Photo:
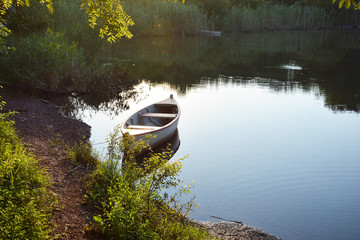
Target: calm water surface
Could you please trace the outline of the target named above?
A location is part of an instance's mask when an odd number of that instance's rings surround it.
[[[139,91],[137,100],[128,100],[129,109],[115,111],[117,103],[113,101],[111,110],[97,111],[88,108],[78,113],[82,119],[92,126],[92,141],[96,143],[103,142],[106,136],[131,113],[152,102],[167,98],[170,93],[174,94],[182,109],[182,114],[178,128],[181,144],[175,158],[189,154],[189,158],[185,159],[181,179],[187,184],[194,180],[194,187],[192,191],[200,205],[191,215],[193,219],[218,221],[209,215],[243,222],[260,228],[284,239],[360,239],[360,86],[360,32],[329,32],[325,31],[255,34],[247,34],[243,36],[227,36],[220,38],[187,38],[181,39],[163,38],[128,41],[112,51],[110,58],[123,63],[134,78],[145,79],[137,87]],[[99,150],[103,145],[96,145]]]

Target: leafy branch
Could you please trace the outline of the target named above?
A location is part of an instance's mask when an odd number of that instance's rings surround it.
[[[135,24],[131,17],[123,10],[123,6],[119,0],[83,0],[82,8],[86,9],[86,13],[88,14],[90,27],[95,28],[96,25],[100,24],[99,36],[102,38],[106,37],[108,41],[112,43],[119,39],[123,37],[130,38],[133,36],[129,30],[129,27]]]
[[[344,5],[345,3],[345,6],[347,9],[350,8],[351,5],[353,5],[355,10],[359,10],[360,8],[360,1],[352,0],[340,0],[339,3],[339,8],[342,8]],[[338,0],[333,0],[333,5],[336,1]]]

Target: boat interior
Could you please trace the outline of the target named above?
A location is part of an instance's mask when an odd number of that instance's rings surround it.
[[[126,129],[150,130],[155,130],[164,126],[172,121],[177,116],[178,112],[178,107],[174,104],[170,104],[158,103],[147,107],[138,112],[131,116],[125,124]]]

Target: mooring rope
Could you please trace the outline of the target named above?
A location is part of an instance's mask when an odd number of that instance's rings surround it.
[[[105,142],[94,143],[91,145],[98,145],[108,143],[107,141],[103,141]]]

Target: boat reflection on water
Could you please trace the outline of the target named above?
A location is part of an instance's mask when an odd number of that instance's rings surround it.
[[[180,147],[180,143],[179,132],[177,128],[176,130],[172,137],[167,140],[161,144],[154,148],[149,152],[146,152],[141,154],[136,157],[137,162],[141,162],[146,158],[150,156],[151,154],[156,153],[166,152],[166,159],[169,160],[173,157],[179,148]]]

